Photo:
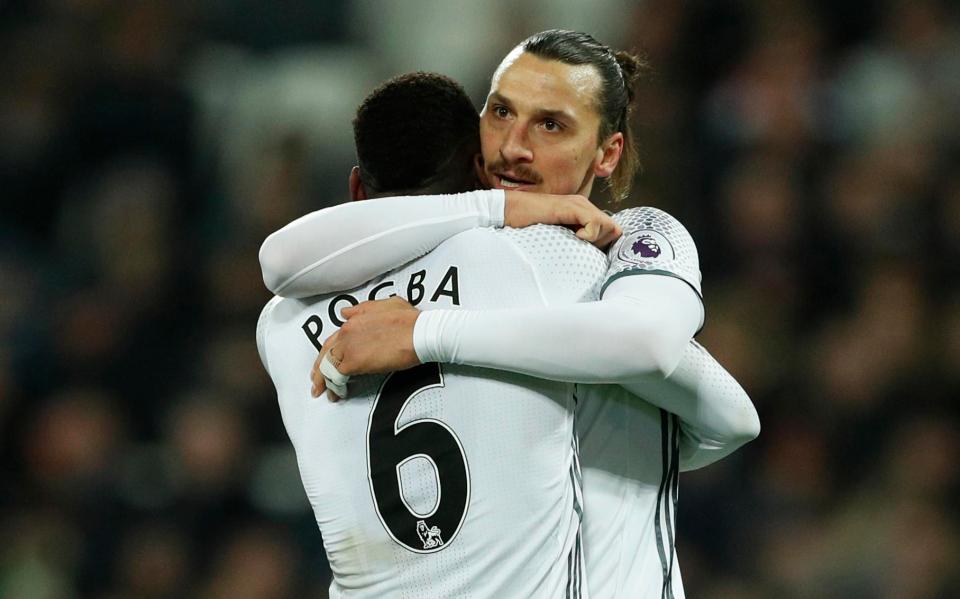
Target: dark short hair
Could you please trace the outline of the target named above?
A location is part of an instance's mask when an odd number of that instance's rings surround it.
[[[359,106],[353,125],[361,180],[370,196],[433,193],[452,193],[469,189],[474,180],[473,157],[479,150],[478,112],[461,86],[449,77],[434,73],[414,72],[395,77],[378,86]]]
[[[620,160],[608,183],[615,200],[623,199],[629,194],[633,179],[639,167],[638,152],[630,126],[631,107],[634,99],[634,85],[649,68],[646,60],[635,54],[621,51],[615,52],[586,33],[555,29],[533,34],[520,44],[524,51],[541,58],[555,60],[570,65],[591,65],[597,70],[602,82],[597,101],[597,109],[600,116],[598,143],[602,142],[617,131],[624,135],[624,149]]]

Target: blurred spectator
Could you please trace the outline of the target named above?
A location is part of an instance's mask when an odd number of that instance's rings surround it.
[[[268,528],[254,528],[250,527],[233,536],[216,560],[210,582],[198,596],[211,599],[278,599],[292,596],[296,581],[295,575],[299,566],[292,548],[283,536]]]
[[[116,587],[107,597],[141,597],[145,599],[162,599],[184,595],[188,589],[191,561],[189,546],[183,532],[174,525],[158,523],[151,523],[129,529],[123,540],[117,558],[117,567],[114,577]]]

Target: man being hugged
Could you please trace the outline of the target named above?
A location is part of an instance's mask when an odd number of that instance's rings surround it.
[[[732,452],[759,433],[757,414],[740,386],[691,338],[704,322],[696,245],[679,222],[656,208],[634,208],[613,216],[623,235],[609,248],[607,268],[590,301],[570,306],[553,301],[550,282],[539,283],[546,306],[473,310],[458,306],[421,312],[399,300],[362,305],[343,311],[349,322],[325,344],[318,386],[332,384],[343,393],[349,375],[397,370],[428,362],[471,365],[575,383],[586,510],[584,518],[588,583],[594,597],[678,597],[684,595],[674,545],[678,471],[703,466]],[[265,280],[276,293],[298,296],[347,288],[429,251],[444,239],[476,227],[520,225],[548,199],[527,192],[589,195],[596,178],[607,178],[616,197],[625,197],[636,169],[636,153],[628,125],[633,82],[641,65],[633,57],[612,51],[586,34],[554,30],[529,37],[507,56],[495,73],[480,122],[483,179],[495,189],[454,196],[426,196],[414,207],[401,202],[373,200],[312,213],[269,237],[260,251]],[[538,263],[543,270],[584,269],[580,250],[560,248],[554,228],[532,227],[533,235],[510,239],[526,251],[546,251],[552,263]],[[603,238],[602,226],[558,217],[562,210],[546,211],[539,217],[549,223],[582,226],[577,236],[588,239]],[[359,178],[363,179],[364,157],[360,156]]]

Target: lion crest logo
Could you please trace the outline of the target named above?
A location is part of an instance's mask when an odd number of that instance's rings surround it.
[[[652,230],[642,230],[630,233],[624,236],[617,251],[617,259],[625,263],[647,267],[652,264],[656,264],[675,259],[675,252],[668,238],[659,232]]]
[[[426,523],[422,520],[417,522],[417,533],[423,544],[423,550],[431,549],[443,546],[444,542],[441,535],[441,531],[437,526],[427,527]]]
[[[649,235],[642,235],[633,242],[632,247],[634,255],[638,254],[644,258],[656,258],[660,256],[661,252],[661,248],[659,242],[653,237]]]

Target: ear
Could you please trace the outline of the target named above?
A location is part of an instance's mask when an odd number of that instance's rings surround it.
[[[595,175],[600,178],[609,177],[614,171],[622,154],[624,145],[624,138],[622,132],[616,132],[604,141],[598,149],[593,170]]]
[[[360,171],[358,166],[353,166],[350,173],[349,180],[349,184],[350,196],[352,201],[358,201],[367,199],[367,194],[360,177]]]
[[[481,153],[476,153],[473,158],[474,171],[477,183],[479,185],[478,189],[489,189],[493,186],[489,183],[484,166],[484,160]]]

